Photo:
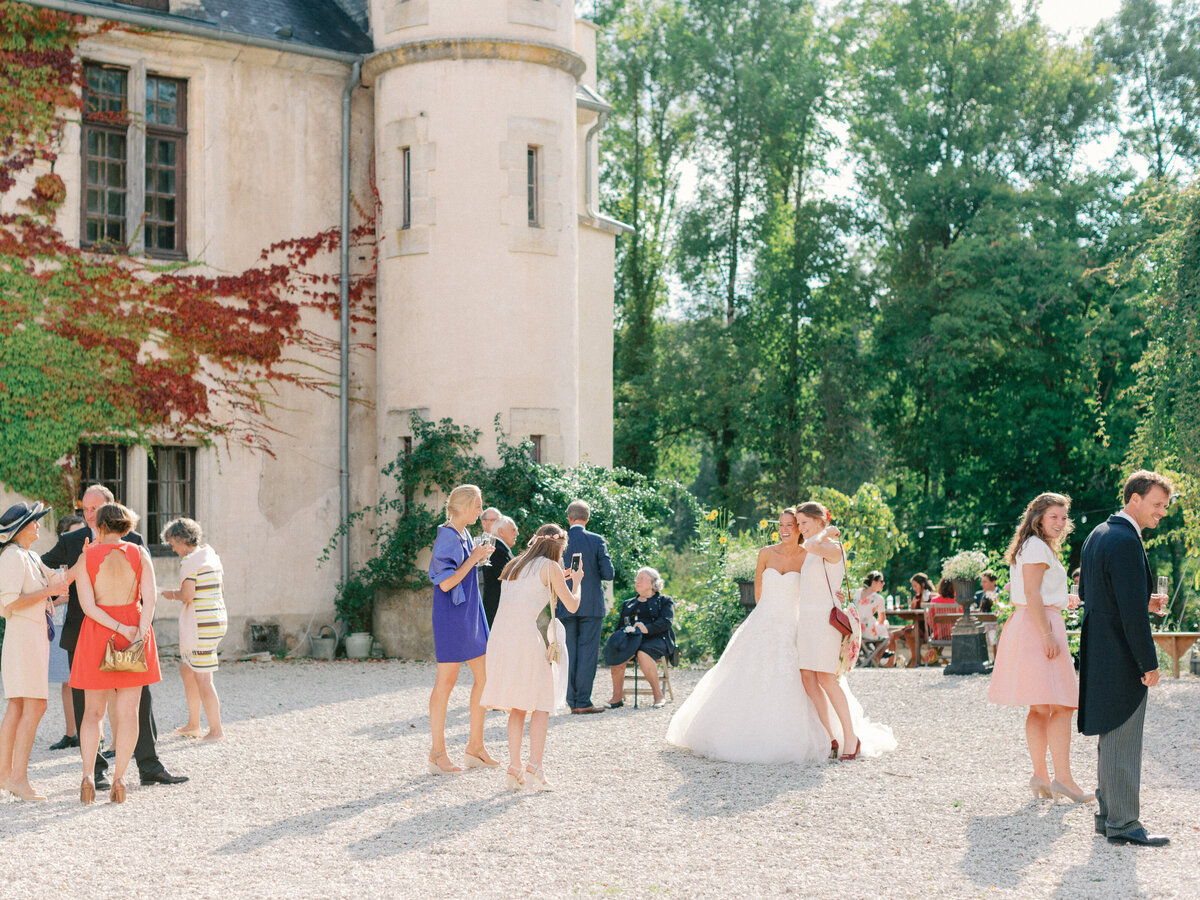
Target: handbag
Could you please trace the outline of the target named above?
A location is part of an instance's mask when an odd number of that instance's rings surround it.
[[[823,564],[823,569],[830,592],[832,607],[829,614],[829,625],[844,636],[850,636],[853,630],[849,616],[841,607],[837,600],[836,593],[829,581],[827,568]],[[843,560],[845,560],[843,547]]]
[[[148,670],[144,640],[138,640],[130,644],[123,650],[116,650],[114,646],[115,634],[107,644],[99,668],[100,672],[121,672],[144,673]]]

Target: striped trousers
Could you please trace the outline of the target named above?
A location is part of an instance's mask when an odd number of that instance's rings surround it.
[[[1139,801],[1144,719],[1148,694],[1126,721],[1113,730],[1100,734],[1098,742],[1098,788],[1096,792],[1099,810],[1097,825],[1103,823],[1108,836],[1114,836],[1143,826],[1139,820]]]

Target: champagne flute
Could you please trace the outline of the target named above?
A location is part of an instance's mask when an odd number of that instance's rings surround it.
[[[1168,596],[1169,586],[1169,581],[1167,576],[1158,576],[1157,581],[1157,594],[1165,596]],[[1158,604],[1157,615],[1161,616],[1165,614],[1166,610],[1167,600],[1160,600]]]

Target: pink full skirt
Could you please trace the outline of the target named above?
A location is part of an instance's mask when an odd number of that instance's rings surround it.
[[[1018,606],[1001,633],[987,698],[991,702],[1002,705],[1025,706],[1048,704],[1072,708],[1078,708],[1078,685],[1072,657],[1069,652],[1065,624],[1058,610],[1047,608],[1046,613],[1053,634],[1060,648],[1060,653],[1051,660],[1046,657],[1042,636],[1032,616],[1024,606]]]

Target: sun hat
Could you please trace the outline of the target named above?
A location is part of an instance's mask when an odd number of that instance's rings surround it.
[[[604,648],[605,664],[609,666],[621,665],[631,659],[639,649],[643,640],[643,635],[641,631],[636,629],[628,631],[622,629],[612,632]]]
[[[0,546],[5,545],[12,541],[23,528],[31,522],[39,520],[49,512],[52,508],[43,505],[39,500],[32,504],[22,501],[9,507],[0,517]]]

